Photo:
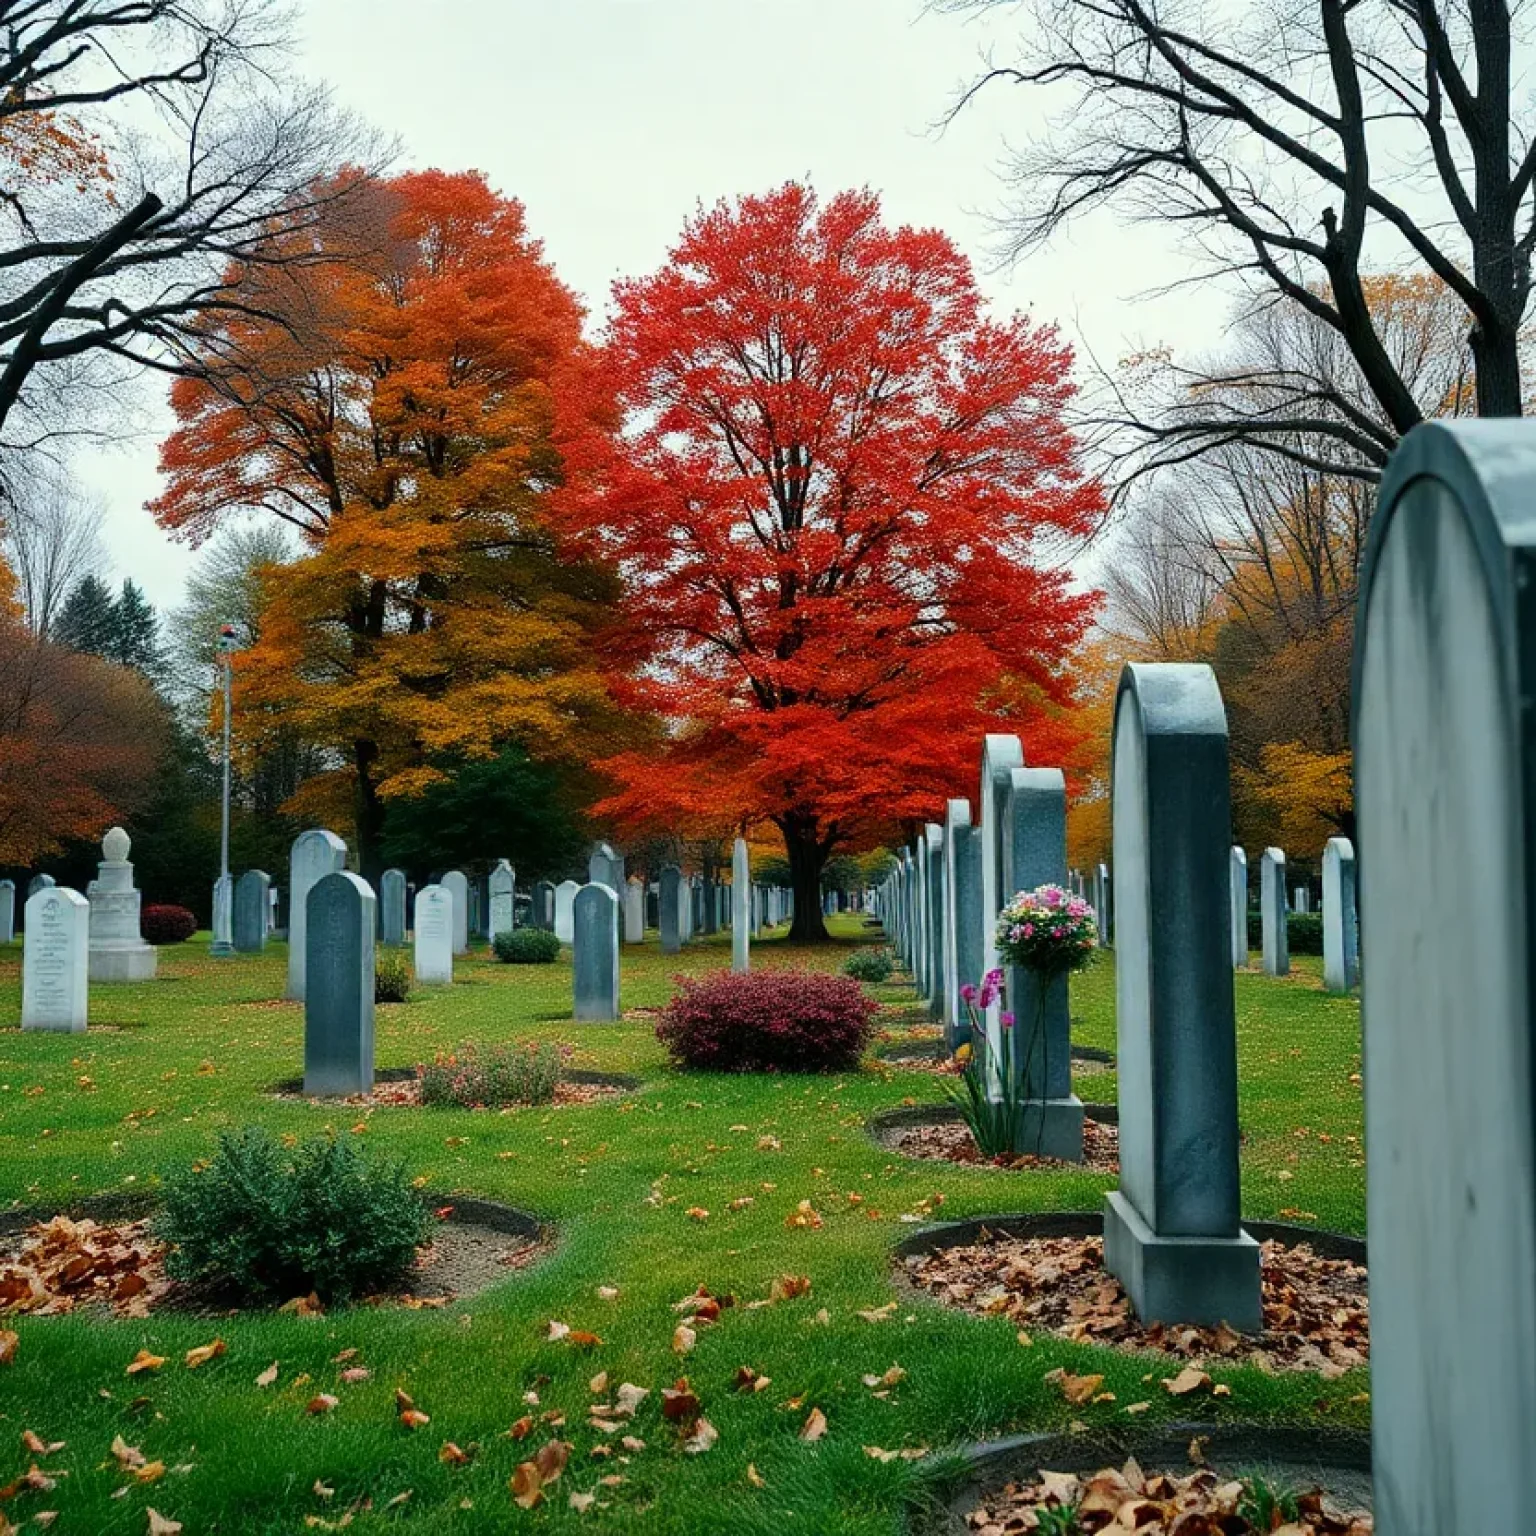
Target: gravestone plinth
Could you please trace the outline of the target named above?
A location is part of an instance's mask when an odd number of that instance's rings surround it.
[[[1076,1162],[1083,1161],[1083,1103],[1071,1090],[1069,982],[1065,974],[1043,981],[1027,967],[1010,966],[1005,969],[1007,1006],[1015,1015],[1014,1053],[1023,1088],[1022,1127],[1016,1145],[1041,1155]],[[1002,846],[1001,892],[1004,905],[1016,893],[1049,884],[1066,886],[1066,789],[1061,769],[1016,767],[1009,772],[1001,824]],[[1000,1049],[1000,1033],[989,1029],[989,1045]]]
[[[21,1026],[23,1030],[78,1033],[87,1029],[88,981],[89,903],[76,891],[51,885],[41,888],[25,903]]]
[[[554,888],[553,926],[555,934],[562,944],[572,944],[574,940],[574,899],[582,886],[573,880],[565,880]]]
[[[1529,703],[1536,688],[1536,427],[1527,421],[1451,421],[1414,428],[1390,458],[1380,488],[1359,584],[1352,697],[1364,1037],[1374,1510],[1381,1536],[1476,1536],[1518,1525],[1507,1492],[1536,1462],[1536,1025],[1531,962],[1536,949],[1536,760]]]
[[[1213,672],[1202,664],[1128,665],[1120,678],[1113,733],[1112,806],[1115,887],[1117,1047],[1121,1187],[1107,1197],[1104,1218],[1104,1265],[1121,1281],[1142,1321],[1258,1331],[1262,1323],[1259,1247],[1240,1225],[1236,1035],[1229,928],[1231,821],[1226,717]]]
[[[1263,971],[1268,975],[1277,977],[1289,974],[1288,930],[1286,890],[1286,860],[1282,850],[1272,847],[1264,850],[1260,870],[1260,887]]]
[[[645,893],[643,883],[635,877],[629,877],[624,888],[624,940],[626,944],[640,944],[644,942],[645,928]]]
[[[750,854],[746,841],[738,836],[733,846],[731,900],[732,904],[732,970],[737,973],[747,973],[750,967],[750,886]]]
[[[684,892],[681,871],[677,866],[670,865],[663,868],[660,875],[659,916],[660,941],[662,953],[672,955],[680,952],[682,941],[682,899]]]
[[[972,827],[969,800],[958,798],[947,801],[944,835],[945,924],[944,945],[945,987],[944,1027],[946,1048],[951,1053],[970,1041],[971,1031],[968,1010],[960,996],[960,987],[978,985],[982,978],[982,933],[981,842],[979,829]]]
[[[307,900],[310,891],[321,878],[345,868],[347,851],[345,843],[335,834],[323,829],[312,829],[295,838],[290,855],[290,877],[287,894],[288,968],[286,995],[290,1000],[303,1001],[305,997],[306,967],[308,948],[306,940]]]
[[[488,885],[488,937],[492,943],[499,934],[513,932],[515,924],[516,875],[508,859],[502,858],[490,874]]]
[[[620,1017],[619,904],[617,893],[605,885],[590,883],[580,889],[573,900],[573,971],[574,1019],[584,1022],[610,1022]]]
[[[420,984],[428,986],[449,985],[453,982],[453,895],[442,885],[432,884],[422,888],[416,895],[414,909],[414,978]]]
[[[405,945],[407,933],[407,880],[405,872],[397,868],[390,868],[383,872],[380,882],[379,900],[380,942],[388,947],[399,947]]]
[[[468,878],[461,870],[451,870],[444,874],[438,883],[451,894],[453,902],[453,951],[456,956],[468,953],[470,928],[470,887]]]
[[[1344,993],[1356,984],[1358,969],[1358,952],[1355,859],[1353,844],[1346,838],[1336,837],[1328,840],[1324,849],[1322,864],[1323,901],[1322,915],[1325,990]]]
[[[371,1093],[374,1079],[374,1048],[375,896],[370,886],[357,874],[342,871],[328,874],[311,887],[305,905],[306,976],[304,1093],[311,1096],[347,1096]]]
[[[265,949],[270,913],[270,878],[264,871],[252,869],[245,872],[235,884],[233,919],[233,944],[237,953],[260,953]]]
[[[15,883],[8,879],[0,881],[0,943],[12,943],[15,938]]]
[[[154,978],[157,970],[157,951],[143,940],[140,925],[140,894],[133,884],[133,866],[127,859],[132,846],[126,831],[114,826],[102,840],[103,859],[98,866],[98,876],[87,888],[89,903],[89,979],[94,982],[140,981]]]

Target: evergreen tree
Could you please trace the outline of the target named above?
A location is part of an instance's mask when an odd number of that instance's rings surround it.
[[[122,665],[134,668],[152,679],[158,678],[162,667],[157,615],[141,590],[132,580],[125,580],[112,610],[108,648],[103,654]]]
[[[53,637],[60,643],[78,652],[109,657],[114,643],[116,627],[116,602],[109,588],[96,575],[87,575],[80,580],[71,591],[55,622]]]

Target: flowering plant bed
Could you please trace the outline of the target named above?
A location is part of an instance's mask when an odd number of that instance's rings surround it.
[[[1083,1128],[1083,1161],[1079,1163],[1028,1153],[1004,1153],[988,1158],[979,1150],[967,1125],[955,1119],[887,1126],[879,1132],[880,1143],[911,1158],[946,1161],[963,1165],[1017,1171],[1033,1168],[1118,1173],[1118,1126],[1085,1118]]]
[[[1006,1317],[1026,1330],[1044,1329],[1077,1342],[1159,1350],[1197,1362],[1244,1363],[1267,1369],[1311,1370],[1331,1380],[1367,1363],[1369,1351],[1367,1269],[1360,1262],[1323,1256],[1306,1243],[1286,1244],[1272,1238],[1261,1245],[1264,1332],[1248,1337],[1228,1328],[1170,1327],[1138,1320],[1122,1287],[1103,1267],[1102,1238],[1090,1235],[1024,1236],[982,1231],[977,1242],[910,1254],[900,1262],[909,1281],[945,1303],[979,1315]],[[1208,1377],[1191,1390],[1212,1390]]]

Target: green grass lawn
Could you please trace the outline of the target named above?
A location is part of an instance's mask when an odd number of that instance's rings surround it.
[[[219,1129],[258,1122],[277,1132],[359,1134],[402,1158],[435,1189],[499,1198],[555,1223],[560,1244],[543,1264],[443,1311],[349,1310],[309,1319],[284,1316],[17,1319],[17,1361],[0,1372],[0,1484],[27,1469],[23,1429],[68,1446],[44,1465],[62,1475],[51,1493],[21,1492],[0,1510],[25,1531],[38,1511],[57,1510],[57,1536],[145,1532],[147,1505],[203,1533],[297,1533],[371,1496],[350,1529],[411,1532],[581,1529],[631,1533],[896,1532],[905,1501],[949,1447],[1019,1429],[1126,1421],[1121,1404],[1153,1401],[1142,1421],[1191,1413],[1155,1387],[1167,1362],[1040,1338],[1024,1349],[1009,1326],[916,1301],[893,1286],[887,1254],[917,1216],[1097,1207],[1112,1179],[1070,1172],[993,1172],[895,1158],[864,1135],[864,1118],[883,1108],[940,1097],[933,1078],[877,1067],[829,1078],[737,1078],[673,1073],[645,1021],[582,1027],[570,1021],[570,966],[510,968],[473,955],[453,988],[379,1010],[377,1064],[401,1067],[464,1040],[557,1039],[576,1048],[576,1065],[640,1074],[640,1094],[585,1107],[486,1113],[336,1107],[275,1101],[267,1090],[302,1070],[302,1009],[280,1001],[286,953],[213,962],[203,941],[163,951],[156,983],[94,988],[87,1036],[19,1033],[19,945],[0,953],[0,1189],[8,1203],[58,1209],[90,1193],[152,1190],[160,1173],[208,1155]],[[1314,961],[1286,981],[1237,978],[1245,1213],[1364,1230],[1358,1002],[1324,996]],[[1200,1406],[1217,1418],[1364,1424],[1363,1372],[1335,1381],[1238,1369],[1214,1372],[1233,1394]],[[530,1513],[513,1505],[507,1479],[548,1431],[518,1445],[503,1436],[535,1389],[542,1407],[565,1410],[572,1461],[546,1506]],[[785,1272],[810,1276],[811,1296],[758,1309],[731,1308],[685,1360],[672,1353],[673,1303],[702,1284],[749,1302]],[[676,974],[729,964],[728,937],[664,958],[653,944],[624,951],[624,1006],[661,1006]],[[584,1424],[596,1372],[653,1390],[630,1431],[648,1444],[632,1455]],[[708,1454],[687,1456],[659,1412],[659,1390],[687,1374],[720,1438]],[[1073,981],[1075,1038],[1114,1047],[1112,961]],[[849,917],[828,946],[756,945],[755,963],[838,968],[860,931]],[[1055,1366],[1102,1373],[1119,1402],[1072,1410],[1042,1378]],[[157,1485],[129,1487],[108,1450],[116,1434],[173,1470]],[[545,1339],[550,1319],[602,1336],[590,1351]],[[432,1417],[425,1429],[402,1428],[392,1404],[400,1386]],[[128,1379],[123,1369],[141,1347],[172,1360],[159,1374]],[[355,1347],[372,1380],[343,1386],[333,1356]],[[927,1463],[877,1462],[866,1448],[932,1447]],[[193,1372],[180,1356],[218,1335],[228,1353]],[[908,1376],[883,1400],[860,1382],[896,1363]],[[879,988],[897,1023],[912,1019],[910,987]],[[303,1404],[317,1391],[336,1391],[342,1406],[324,1418],[306,1417]],[[732,1390],[741,1365],[773,1378],[760,1394]],[[444,1441],[480,1448],[469,1467],[439,1462]],[[805,1198],[824,1219],[816,1231],[785,1226]],[[830,1424],[818,1444],[798,1439],[813,1406]],[[1112,1098],[1112,1074],[1079,1081],[1085,1099]],[[895,1316],[873,1323],[857,1316],[896,1298]],[[567,1505],[571,1491],[599,1496],[584,1514]],[[281,1376],[265,1391],[255,1377],[276,1360]]]

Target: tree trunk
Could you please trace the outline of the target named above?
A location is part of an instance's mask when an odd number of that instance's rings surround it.
[[[354,742],[355,781],[354,788],[354,814],[359,872],[377,892],[380,888],[383,866],[381,846],[385,815],[385,809],[372,776],[372,767],[378,755],[377,745],[371,741],[359,739]]]
[[[821,908],[820,881],[828,853],[820,838],[816,820],[807,816],[790,816],[780,822],[791,872],[791,886],[794,902],[794,911],[789,937],[793,941],[816,942],[828,939]]]

